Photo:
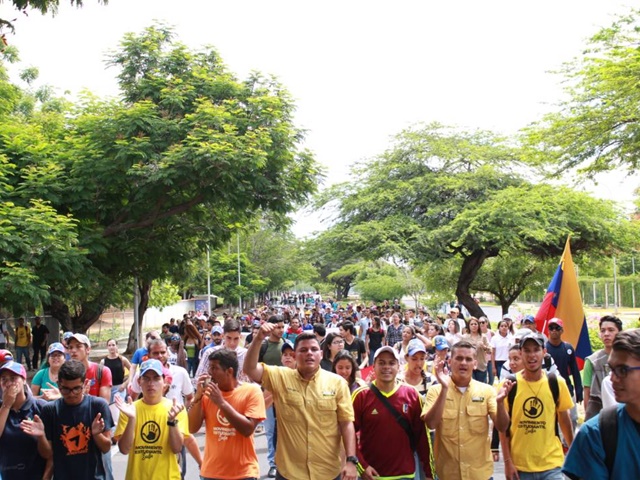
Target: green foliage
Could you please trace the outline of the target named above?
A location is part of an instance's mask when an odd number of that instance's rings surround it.
[[[64,265],[56,266],[59,275],[43,282],[33,277],[34,288],[48,291],[45,309],[74,331],[83,331],[96,320],[104,307],[123,298],[136,276],[140,285],[150,285],[155,278],[179,278],[193,259],[200,259],[207,245],[214,249],[226,244],[234,230],[265,216],[276,226],[286,226],[290,221],[286,215],[304,202],[315,191],[320,172],[312,156],[300,148],[304,133],[293,124],[294,105],[286,89],[275,80],[255,73],[242,82],[229,73],[215,50],[192,51],[173,40],[171,30],[158,26],[125,37],[119,50],[111,55],[110,64],[118,69],[122,100],[102,100],[87,93],[76,106],[52,97],[46,89],[29,92],[13,89],[0,77],[0,90],[13,93],[0,101],[0,180],[9,202],[27,209],[33,200],[49,206],[61,219],[68,218],[61,236],[72,247],[72,235],[86,263],[71,276],[62,275]],[[17,264],[12,259],[4,268],[12,268]]]
[[[437,290],[450,289],[475,316],[483,314],[470,295],[471,285],[486,260],[497,256],[530,255],[543,259],[552,258],[557,262],[568,235],[572,234],[572,251],[579,252],[583,250],[606,251],[627,235],[623,215],[612,204],[566,188],[542,184],[532,184],[514,172],[525,152],[489,132],[464,132],[433,124],[401,132],[391,149],[356,170],[348,185],[338,185],[322,194],[318,205],[337,206],[339,222],[323,237],[338,239],[348,257],[369,260],[388,258],[409,260],[413,265],[450,260],[460,261],[455,283],[443,283]],[[439,281],[436,275],[433,280],[425,279],[428,287]]]
[[[179,287],[175,285],[168,280],[154,281],[150,291],[149,307],[157,307],[161,312],[163,308],[174,304],[180,301],[181,297],[178,293]]]
[[[601,171],[612,170],[621,167],[633,172],[638,171],[640,154],[640,124],[637,113],[640,102],[640,92],[637,87],[637,79],[640,74],[640,52],[637,47],[640,40],[640,30],[638,20],[639,10],[633,10],[628,14],[617,18],[611,26],[602,29],[591,37],[582,56],[566,64],[560,73],[564,76],[568,99],[561,104],[558,112],[549,114],[540,122],[525,130],[525,138],[536,153],[535,159],[551,169],[553,174],[576,167],[591,177]]]
[[[54,15],[58,12],[59,0],[11,0],[13,7],[18,10],[27,15],[29,10],[34,10],[38,11],[42,14],[46,14],[49,13]],[[3,28],[5,28],[14,33],[15,29],[13,23],[14,20],[8,20],[0,17],[0,34]],[[80,7],[84,4],[82,0],[70,0],[71,4]],[[98,2],[106,5],[109,0],[98,0]],[[0,0],[0,4],[4,3],[4,0]]]
[[[604,345],[599,335],[599,330],[598,326],[593,328],[589,328],[588,331],[590,343],[593,351],[599,350],[604,348]]]
[[[362,299],[380,302],[397,298],[402,298],[406,291],[402,275],[399,269],[393,265],[377,262],[359,271],[356,282],[356,289]]]

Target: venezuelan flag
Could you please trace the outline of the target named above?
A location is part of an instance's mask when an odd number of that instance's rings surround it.
[[[538,331],[543,332],[548,336],[548,321],[552,318],[557,317],[563,321],[564,327],[563,340],[574,346],[579,367],[582,368],[584,359],[592,353],[585,316],[576,274],[570,248],[570,239],[568,238],[558,267],[550,283],[541,306],[537,313],[535,318]]]

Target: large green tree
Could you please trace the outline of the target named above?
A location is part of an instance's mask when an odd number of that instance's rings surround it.
[[[565,77],[567,99],[559,105],[559,109],[525,131],[525,139],[537,152],[536,159],[555,174],[566,169],[577,168],[592,177],[599,172],[621,168],[631,172],[637,172],[640,166],[640,91],[637,86],[640,73],[640,24],[639,20],[640,10],[635,10],[617,18],[611,26],[603,28],[590,38],[582,55],[565,64],[559,73]]]
[[[463,132],[436,124],[409,130],[400,134],[392,148],[354,172],[355,177],[348,187],[339,185],[324,194],[325,205],[337,199],[338,228],[376,233],[361,237],[361,255],[373,259],[385,256],[405,259],[415,263],[455,257],[462,261],[454,293],[474,316],[484,313],[471,296],[471,285],[485,261],[500,254],[530,254],[542,258],[559,257],[568,233],[573,235],[572,247],[574,251],[608,249],[616,240],[621,230],[622,217],[612,204],[566,188],[528,182],[516,172],[522,152],[503,139],[488,132]]]
[[[17,10],[26,17],[30,11],[38,11],[42,14],[56,14],[60,3],[59,0],[11,0],[10,2],[16,10]],[[5,38],[2,34],[3,29],[6,29],[12,32],[16,29],[14,23],[16,19],[12,19],[0,18],[0,34],[3,42]],[[82,0],[70,0],[71,5],[75,5],[80,7],[84,4]],[[98,3],[107,4],[109,0],[98,0]],[[4,4],[6,0],[0,0],[0,5]]]
[[[9,115],[3,120],[0,150],[16,172],[7,180],[13,190],[10,200],[24,205],[36,198],[48,203],[60,214],[76,220],[79,246],[87,252],[87,272],[92,279],[70,288],[64,284],[50,284],[50,297],[44,309],[60,321],[66,330],[85,331],[113,300],[114,293],[136,277],[141,296],[141,313],[146,307],[152,280],[169,278],[190,260],[199,257],[208,245],[215,249],[226,242],[237,227],[267,214],[275,224],[288,224],[287,213],[306,200],[316,187],[318,168],[310,153],[299,149],[304,133],[293,125],[294,104],[285,88],[276,81],[256,73],[241,82],[227,70],[216,50],[193,51],[174,40],[172,30],[156,25],[138,35],[126,34],[119,50],[111,55],[110,64],[117,68],[122,99],[104,100],[87,95],[79,104],[61,112],[47,113],[44,105],[31,116]],[[21,123],[42,134],[35,136],[22,134]]]

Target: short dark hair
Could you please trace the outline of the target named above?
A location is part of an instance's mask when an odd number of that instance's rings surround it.
[[[214,361],[218,361],[221,367],[226,370],[226,369],[231,368],[233,371],[234,378],[237,378],[239,368],[239,364],[236,352],[234,351],[223,348],[212,351],[208,358],[208,362]]]
[[[326,328],[324,324],[320,323],[314,323],[313,326],[313,330],[314,334],[317,334],[321,336],[321,337],[325,337],[326,335]]]
[[[471,343],[465,340],[461,340],[454,344],[451,349],[451,357],[453,357],[457,349],[472,349],[477,356],[477,350],[475,346]]]
[[[267,321],[269,323],[275,324],[279,323],[283,323],[284,321],[282,318],[276,315],[273,315],[269,317]]]
[[[86,369],[83,363],[79,361],[75,360],[68,360],[63,363],[59,370],[58,376],[60,380],[72,381],[78,379],[84,382],[86,378]]]
[[[606,322],[610,322],[615,324],[620,333],[623,329],[623,325],[621,319],[615,316],[611,315],[604,315],[599,321],[599,328],[601,328],[603,323]]]
[[[237,319],[229,318],[224,321],[223,331],[224,333],[237,332],[241,332],[241,327],[240,323]]]
[[[635,358],[640,360],[640,329],[630,329],[632,330],[623,331],[616,335],[612,345],[613,350],[627,353]]]
[[[357,334],[356,333],[354,324],[350,321],[345,321],[341,323],[342,328],[346,331],[350,332],[353,335]]]
[[[295,340],[294,347],[294,351],[296,351],[298,346],[301,341],[312,340],[318,343],[319,346],[319,343],[314,333],[310,332],[303,332],[303,333],[297,336]]]

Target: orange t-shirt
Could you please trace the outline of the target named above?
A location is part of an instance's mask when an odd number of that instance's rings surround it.
[[[254,443],[254,435],[247,437],[240,434],[228,421],[218,407],[207,397],[203,397],[202,404],[206,431],[204,456],[200,476],[208,478],[231,479],[259,477],[259,465]],[[266,416],[264,398],[259,386],[255,384],[242,383],[232,391],[223,393],[224,398],[237,412],[246,417],[260,421],[264,420]]]

